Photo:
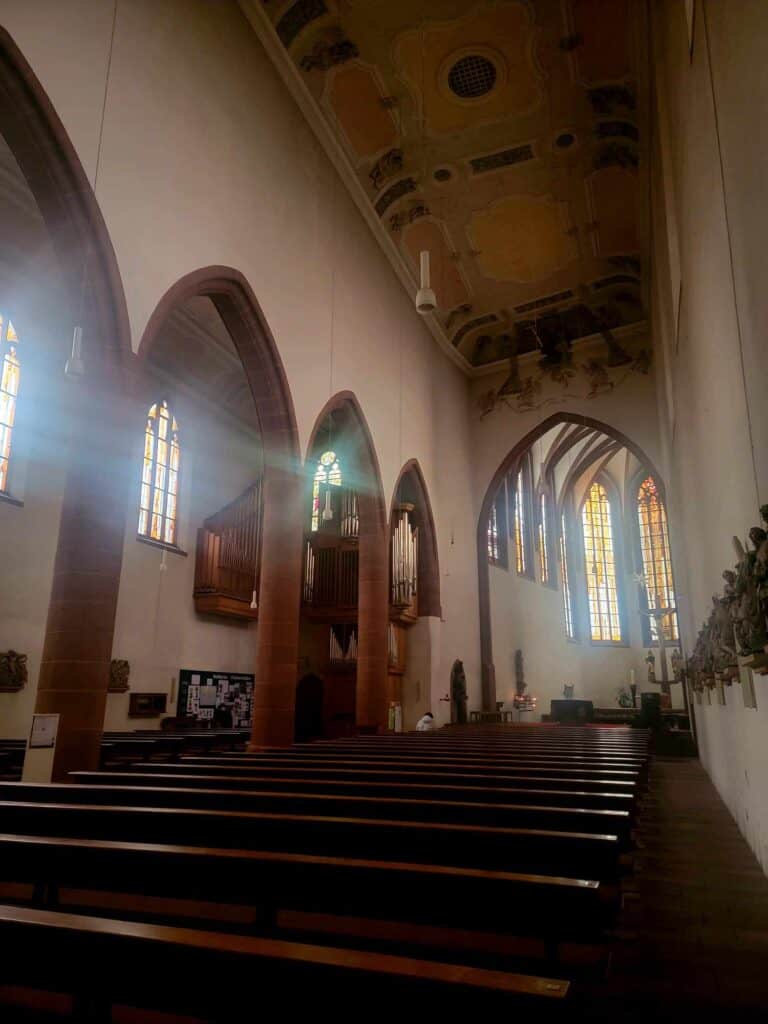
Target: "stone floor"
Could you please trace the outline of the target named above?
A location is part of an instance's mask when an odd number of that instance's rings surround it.
[[[625,936],[617,945],[606,991],[583,993],[580,1019],[634,1021],[680,1020],[688,1010],[721,1011],[723,1021],[768,1021],[768,880],[699,762],[693,759],[655,759],[639,835],[636,898],[627,897],[623,924]]]

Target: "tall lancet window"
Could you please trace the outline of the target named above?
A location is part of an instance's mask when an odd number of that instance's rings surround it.
[[[543,491],[540,495],[539,506],[538,538],[539,556],[540,579],[542,583],[549,583],[550,577],[548,543],[547,518],[547,504],[546,495]]]
[[[488,519],[487,540],[488,557],[491,562],[498,563],[500,559],[499,529],[498,522],[498,514],[495,501],[491,508]]]
[[[528,571],[526,533],[527,529],[526,516],[526,495],[524,491],[525,483],[525,477],[522,467],[518,472],[515,489],[514,510],[514,533],[516,557],[516,570],[518,574],[525,575]]]
[[[561,575],[566,635],[568,639],[575,639],[574,621],[572,599],[569,579],[566,540],[566,518],[564,513],[561,519],[561,529],[559,541],[560,570]]]
[[[319,530],[321,519],[330,512],[331,514],[328,518],[332,518],[331,500],[331,487],[342,487],[342,476],[339,459],[334,451],[326,451],[320,457],[313,481],[311,528],[313,532]],[[321,509],[321,499],[323,492],[325,496],[325,507]]]
[[[620,619],[611,505],[606,488],[595,481],[590,488],[583,506],[582,518],[591,640],[598,642],[622,642],[623,637]]]
[[[176,544],[180,461],[180,449],[178,425],[166,399],[151,406],[146,421],[138,530],[139,535],[167,544]]]
[[[0,412],[0,492],[7,492],[9,484],[9,477],[12,441],[20,379],[20,365],[18,351],[19,339],[10,320],[0,315]]]
[[[637,496],[637,509],[644,582],[648,610],[666,608],[673,609],[663,621],[664,639],[670,641],[678,641],[678,628],[666,513],[664,505],[655,482],[649,475],[640,485]],[[648,616],[649,642],[658,642],[657,624],[653,616]]]

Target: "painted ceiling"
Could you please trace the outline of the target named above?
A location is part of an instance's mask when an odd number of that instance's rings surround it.
[[[275,0],[261,0],[275,46],[282,46],[311,96],[313,110],[335,134],[381,226],[394,243],[415,282],[419,250],[430,250],[440,335],[468,367],[481,367],[546,345],[545,335],[558,344],[643,321],[643,259],[647,194],[642,153],[644,30],[641,4],[629,0]]]

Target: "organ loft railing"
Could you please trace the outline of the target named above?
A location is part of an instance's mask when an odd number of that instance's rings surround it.
[[[257,481],[235,500],[207,519],[198,531],[197,542],[194,593],[195,608],[198,612],[247,619],[254,619],[258,614],[253,596],[258,595],[262,502],[261,481]]]
[[[391,543],[391,601],[393,617],[405,622],[415,621],[418,615],[418,549],[419,531],[414,522],[414,505],[407,503],[400,503],[394,507]]]

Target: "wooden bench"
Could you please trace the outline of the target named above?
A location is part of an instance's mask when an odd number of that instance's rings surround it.
[[[130,771],[80,771],[70,773],[69,778],[76,783],[107,786],[124,785],[184,787],[246,791],[253,790],[279,792],[300,789],[304,791],[344,795],[361,795],[391,797],[415,797],[432,801],[450,800],[491,803],[536,804],[552,804],[560,806],[623,810],[632,814],[634,810],[633,796],[628,793],[606,793],[564,789],[554,790],[537,790],[521,786],[499,787],[452,783],[448,777],[441,783],[394,783],[372,780],[364,781],[317,778],[314,774],[288,779],[263,775],[220,775],[194,772],[187,774],[174,765],[157,772],[143,771],[140,765]]]
[[[406,759],[345,758],[339,757],[277,757],[254,754],[182,757],[181,763],[206,766],[217,765],[266,767],[333,768],[354,768],[414,770],[422,770],[479,775],[485,777],[488,772],[510,774],[515,774],[519,777],[535,774],[540,777],[583,777],[593,779],[597,782],[620,781],[637,783],[641,780],[639,771],[624,769],[601,769],[585,766],[550,765],[532,762],[509,762],[505,763]]]
[[[341,992],[347,1007],[365,1007],[375,998],[377,1011],[402,1012],[403,1007],[433,1009],[443,999],[446,1007],[488,1011],[528,1007],[539,1018],[567,997],[569,982],[364,952],[261,938],[83,916],[27,908],[0,906],[0,982],[66,993],[74,996],[73,1016],[80,1021],[109,1021],[113,1004],[150,1008],[222,1021],[253,1014],[254,1004],[290,1005],[291,1012],[317,1010],[318,1001],[337,1006]]]
[[[629,846],[631,818],[627,811],[592,809],[551,805],[471,802],[459,801],[426,801],[417,797],[392,797],[312,793],[303,791],[300,786],[289,792],[221,790],[217,789],[128,785],[106,786],[61,783],[51,784],[0,782],[0,800],[13,800],[122,806],[186,808],[261,812],[300,815],[325,815],[423,822],[439,822],[498,827],[529,828],[582,833],[614,834],[620,837],[623,849]]]
[[[129,911],[141,917],[193,917],[209,926],[279,929],[284,911],[358,918],[404,925],[399,934],[414,934],[414,925],[473,932],[463,938],[468,948],[476,952],[489,943],[492,949],[514,952],[514,944],[498,940],[511,937],[537,937],[543,941],[542,952],[555,957],[559,942],[598,944],[604,940],[604,928],[614,922],[618,892],[595,881],[506,872],[255,850],[208,848],[43,836],[0,836],[0,882],[15,886],[19,898],[57,909]],[[433,932],[423,946],[440,947],[440,936]],[[18,893],[19,885],[27,886],[27,894]],[[231,914],[235,906],[244,913]]]
[[[172,765],[175,773],[200,774],[226,776],[262,776],[286,779],[318,778],[324,779],[368,780],[408,783],[430,782],[434,783],[457,782],[473,785],[509,787],[523,785],[529,789],[553,790],[572,787],[583,791],[596,792],[616,792],[637,796],[638,783],[624,780],[587,778],[577,775],[545,776],[518,771],[467,773],[460,771],[447,772],[435,769],[398,769],[388,765],[381,768],[331,767],[324,765],[302,766],[284,765],[273,766],[264,764],[258,765],[228,761],[223,763],[212,760],[201,762],[191,760]],[[153,764],[137,763],[136,767],[143,772],[150,773],[167,771],[167,766]]]
[[[607,881],[616,879],[625,867],[620,861],[621,843],[617,833],[600,834],[448,823],[257,812],[240,812],[179,808],[142,807],[0,800],[0,821],[5,832],[132,841],[140,837],[143,841],[204,846],[215,836],[218,847],[264,849],[343,856],[509,870],[552,875],[582,876]]]
[[[600,770],[640,770],[644,763],[640,760],[577,754],[560,754],[488,752],[483,753],[452,749],[447,751],[414,749],[385,751],[364,749],[338,750],[327,750],[319,748],[298,749],[294,747],[267,751],[226,755],[247,760],[261,759],[318,760],[366,760],[407,762],[462,763],[485,765],[523,764],[529,766],[556,766],[587,767]]]

